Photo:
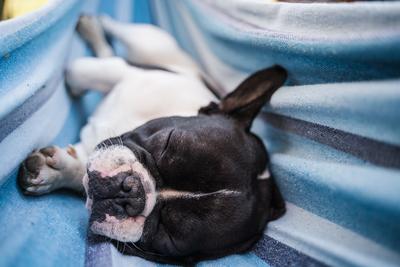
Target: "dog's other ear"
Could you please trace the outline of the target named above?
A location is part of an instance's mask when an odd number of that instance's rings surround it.
[[[199,113],[207,114],[220,113],[228,115],[240,123],[247,130],[249,130],[254,119],[264,104],[269,101],[272,95],[278,88],[284,84],[287,76],[286,70],[279,66],[275,66],[258,71],[251,75],[246,79],[232,92],[223,98],[219,104],[212,102],[207,106],[200,109]]]

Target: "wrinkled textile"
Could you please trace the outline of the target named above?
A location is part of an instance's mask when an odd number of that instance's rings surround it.
[[[231,90],[247,75],[255,70],[275,64],[283,65],[289,72],[287,84],[276,92],[255,123],[253,130],[262,137],[270,153],[272,171],[287,202],[288,210],[285,216],[269,225],[264,236],[250,253],[199,263],[200,266],[398,266],[400,261],[400,119],[400,2],[363,2],[332,4],[269,3],[262,0],[195,0],[190,1],[128,0],[110,1],[106,0],[68,1],[55,0],[39,10],[0,24],[0,201],[1,223],[0,266],[153,266],[160,265],[135,257],[121,255],[111,243],[100,243],[87,236],[87,215],[82,198],[66,192],[57,192],[39,198],[22,196],[15,183],[17,167],[27,154],[35,148],[53,143],[63,146],[79,140],[79,130],[102,96],[91,92],[80,100],[71,99],[64,87],[63,72],[66,62],[89,52],[73,33],[78,14],[82,11],[95,14],[106,13],[122,21],[156,24],[170,32],[184,49],[196,59],[210,77],[227,91]],[[116,43],[117,52],[123,53],[123,49]]]

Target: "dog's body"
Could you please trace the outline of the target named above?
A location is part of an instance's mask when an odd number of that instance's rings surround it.
[[[85,155],[90,155],[97,144],[108,138],[120,135],[133,129],[152,119],[169,116],[193,116],[197,115],[199,108],[216,99],[200,78],[200,71],[196,64],[178,46],[173,38],[164,32],[153,26],[147,25],[134,26],[118,23],[103,16],[102,23],[107,32],[120,39],[128,49],[128,60],[112,56],[112,52],[105,51],[105,47],[93,47],[96,54],[101,58],[82,58],[74,61],[68,70],[66,75],[67,83],[75,94],[80,94],[83,89],[94,88],[107,94],[104,99],[81,132],[81,142]],[[80,23],[80,30],[87,38],[98,39],[90,28],[86,29],[87,25]],[[157,66],[163,69],[146,69],[127,63],[142,64],[146,66]],[[94,43],[99,44],[98,40],[88,40],[90,44]],[[135,40],[139,35],[141,40]]]
[[[95,112],[90,118],[87,124],[81,131],[81,143],[84,148],[86,154],[90,155],[97,144],[106,139],[114,136],[118,136],[135,128],[150,120],[161,117],[168,116],[196,116],[199,108],[206,105],[215,98],[198,77],[183,75],[178,73],[159,70],[150,70],[142,69],[130,65],[120,58],[113,58],[101,59],[101,63],[97,58],[86,58],[77,60],[74,64],[80,67],[84,64],[88,66],[91,65],[96,68],[103,69],[109,69],[122,74]]]
[[[95,88],[108,94],[81,132],[81,142],[65,149],[52,146],[32,153],[21,166],[20,183],[26,194],[40,195],[60,188],[85,189],[87,194],[87,207],[91,212],[90,227],[93,232],[126,244],[124,252],[153,260],[171,263],[191,263],[202,259],[213,258],[248,250],[260,237],[267,222],[279,216],[284,210],[284,204],[268,171],[266,150],[260,139],[249,132],[252,121],[262,106],[285,80],[285,71],[277,67],[258,72],[245,81],[232,93],[225,97],[219,105],[212,101],[216,99],[203,83],[201,71],[165,32],[150,26],[137,26],[121,24],[106,18],[102,19],[101,25],[93,18],[83,17],[78,29],[99,58],[84,58],[76,60],[67,71],[66,80],[73,94],[79,94],[88,88]],[[117,57],[112,57],[112,50],[104,40],[102,28],[109,34],[122,41],[128,49],[128,62],[161,66],[161,70],[146,70],[136,67]]]

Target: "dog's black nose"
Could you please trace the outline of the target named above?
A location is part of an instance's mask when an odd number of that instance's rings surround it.
[[[145,198],[146,198],[143,186],[140,178],[133,174],[125,176],[121,184],[122,191],[126,192],[126,196],[123,201],[123,205],[126,212],[129,216],[137,216],[142,212],[145,207]]]
[[[96,171],[88,172],[89,178],[89,188],[88,193],[95,203],[100,202],[109,203],[111,211],[114,207],[119,207],[114,212],[124,211],[126,215],[134,217],[140,215],[144,210],[146,202],[146,195],[139,174],[130,172],[121,172],[113,176],[102,177],[100,173]],[[112,206],[111,203],[115,203]]]
[[[136,191],[139,187],[141,183],[139,178],[137,177],[131,176],[133,175],[127,175],[129,176],[125,177],[122,183],[122,187],[123,191],[128,192],[132,191]]]

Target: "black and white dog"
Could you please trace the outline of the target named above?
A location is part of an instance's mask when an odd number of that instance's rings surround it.
[[[268,170],[268,156],[262,141],[250,131],[252,122],[262,107],[285,81],[287,72],[277,66],[259,71],[249,77],[218,103],[202,81],[201,72],[191,58],[180,49],[172,37],[154,26],[123,24],[106,17],[98,18],[85,16],[80,19],[78,30],[94,51],[97,56],[77,59],[66,71],[66,81],[73,94],[79,94],[89,87],[107,93],[104,99],[81,132],[81,142],[67,148],[52,146],[35,151],[27,157],[20,169],[19,181],[24,193],[32,195],[41,195],[60,188],[69,188],[80,191],[86,190],[88,208],[91,214],[89,226],[92,232],[126,244],[124,252],[151,260],[169,263],[189,263],[247,251],[262,235],[267,222],[281,216],[285,209],[283,200]],[[104,32],[122,42],[128,50],[128,61],[113,56],[113,50],[105,40]],[[161,66],[156,70],[143,69],[128,63]]]

